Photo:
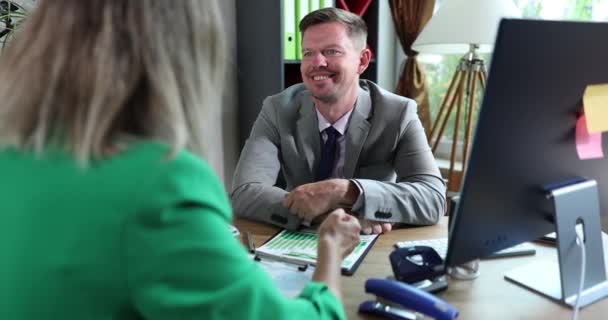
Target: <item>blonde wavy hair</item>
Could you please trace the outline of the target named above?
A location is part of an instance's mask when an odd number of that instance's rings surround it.
[[[210,139],[205,132],[216,121],[213,111],[219,108],[223,83],[225,48],[217,4],[212,0],[41,0],[8,47],[0,56],[0,147],[15,146],[21,149],[32,149],[40,153],[48,144],[57,144],[67,148],[80,162],[86,163],[92,159],[102,158],[111,150],[115,150],[122,137],[157,140],[169,144],[173,154],[183,147],[203,156]]]

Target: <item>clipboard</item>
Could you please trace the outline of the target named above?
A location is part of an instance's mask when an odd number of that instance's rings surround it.
[[[261,259],[267,259],[289,263],[304,266],[311,265],[316,266],[317,241],[317,232],[312,229],[306,229],[298,231],[291,231],[283,229],[266,242],[260,247],[255,250],[256,256]],[[375,242],[378,237],[377,233],[372,235],[361,235],[359,243],[351,253],[343,259],[341,267],[342,275],[352,275],[356,270]]]

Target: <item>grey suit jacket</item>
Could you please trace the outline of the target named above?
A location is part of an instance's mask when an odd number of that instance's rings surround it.
[[[363,191],[363,207],[356,214],[365,219],[423,225],[436,223],[445,210],[445,185],[427,142],[423,127],[417,115],[415,101],[391,93],[366,80],[360,80],[359,95],[346,132],[344,178],[356,180]],[[302,84],[297,84],[276,95],[266,98],[261,111],[253,126],[251,134],[243,149],[234,175],[233,188],[230,196],[233,208],[237,215],[292,229],[300,225],[300,219],[292,214],[282,205],[282,201],[289,190],[303,184],[314,182],[321,154],[321,141],[315,108],[309,92]],[[281,170],[286,182],[286,190],[273,186]]]

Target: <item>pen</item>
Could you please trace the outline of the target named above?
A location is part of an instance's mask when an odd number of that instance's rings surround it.
[[[247,245],[248,248],[251,253],[255,253],[255,246],[252,237],[251,233],[247,231],[245,234]]]

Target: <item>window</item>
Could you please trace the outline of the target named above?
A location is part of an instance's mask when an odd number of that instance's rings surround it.
[[[513,0],[522,13],[522,17],[527,18],[554,20],[579,20],[608,21],[608,0]],[[419,60],[425,70],[429,87],[429,97],[431,118],[433,124],[436,118],[445,94],[447,91],[454,73],[461,58],[461,54],[454,55],[420,54]],[[448,159],[453,131],[454,121],[449,121],[443,134],[442,140],[436,153],[438,159]],[[491,55],[480,54],[488,69]],[[435,9],[439,8],[445,0],[437,0]],[[464,136],[463,129],[459,129],[459,136],[461,140]],[[459,127],[464,129],[464,119]],[[480,106],[480,99],[477,99],[477,106]],[[451,116],[455,116],[453,111]]]

